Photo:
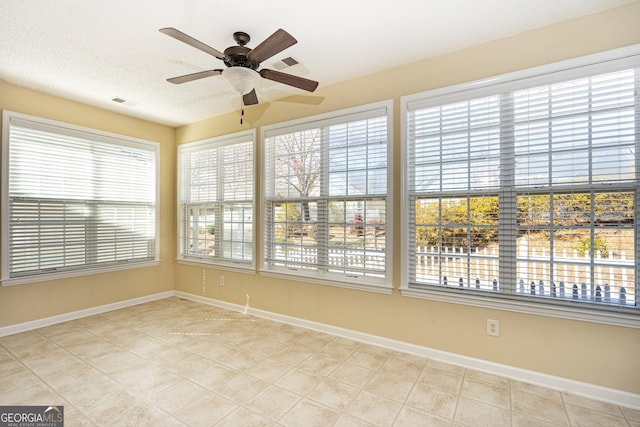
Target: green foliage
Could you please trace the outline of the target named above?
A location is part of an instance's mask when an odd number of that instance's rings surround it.
[[[468,199],[443,199],[421,200],[416,203],[416,244],[422,246],[439,246],[441,238],[443,246],[454,247],[465,247],[469,244],[472,248],[485,246],[497,235],[498,213],[498,197],[477,197]],[[438,221],[441,217],[442,227],[437,227]]]
[[[498,197],[473,197],[475,198],[429,199],[421,199],[416,202],[416,246],[469,247],[473,248],[487,246],[497,235]],[[626,193],[574,193],[546,195],[522,195],[517,197],[516,219],[519,227],[538,233],[548,233],[552,218],[554,227],[584,227],[628,223],[633,221],[634,207],[634,197],[632,192]],[[596,238],[592,248],[606,256],[608,252],[606,238]],[[575,248],[583,255],[587,250],[591,250],[591,243],[589,239],[581,239]]]
[[[624,222],[633,221],[634,211],[634,198],[633,193],[599,193],[595,195],[595,213],[596,221],[601,221],[605,222],[613,220],[615,222]]]
[[[302,215],[297,203],[282,203],[279,207],[275,217],[276,221],[275,239],[279,241],[284,241],[291,236],[301,232],[302,227],[301,222]]]
[[[289,223],[296,222],[300,222],[302,217],[300,210],[297,203],[284,203],[281,207],[281,212],[278,216],[277,221],[285,220]]]
[[[593,253],[600,251],[602,257],[604,258],[608,257],[608,249],[606,240],[599,237],[595,237],[593,244]],[[580,256],[584,256],[587,251],[591,252],[591,240],[588,236],[579,240],[577,244],[576,249]]]
[[[530,195],[517,197],[517,221],[520,226],[529,226],[550,225],[550,212],[553,211],[554,226],[571,226],[590,225],[592,207],[595,223],[620,223],[633,220],[633,193],[595,193],[592,200],[590,193],[574,193],[572,194],[554,194],[552,200],[550,195]]]
[[[548,195],[530,195],[526,196],[517,196],[517,221],[519,225],[524,226],[549,225],[549,219],[550,203]]]

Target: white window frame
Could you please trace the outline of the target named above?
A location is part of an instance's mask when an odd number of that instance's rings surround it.
[[[640,66],[640,44],[623,48],[524,70],[490,78],[433,90],[401,97],[401,168],[403,172],[402,181],[401,226],[403,231],[402,236],[401,254],[403,267],[401,273],[401,292],[402,296],[495,309],[555,317],[621,326],[640,328],[640,313],[638,273],[635,278],[636,300],[636,307],[622,310],[614,306],[574,304],[558,304],[543,298],[536,299],[516,298],[506,294],[486,292],[471,292],[452,286],[431,286],[426,289],[409,288],[410,263],[415,261],[410,259],[410,228],[408,149],[408,114],[412,108],[447,104],[459,101],[539,86],[557,81],[557,76],[562,75],[561,80],[566,80]],[[640,265],[638,227],[636,223],[635,259],[636,266]],[[636,129],[640,129],[640,114],[636,111]],[[636,161],[636,180],[640,171],[640,162]],[[505,286],[515,288],[518,284],[512,283]],[[640,216],[636,213],[636,221]],[[640,135],[637,131],[636,138]]]
[[[160,237],[159,232],[159,201],[160,189],[159,183],[160,147],[159,143],[123,135],[93,129],[6,110],[3,110],[2,159],[1,219],[2,231],[1,235],[2,253],[1,263],[2,273],[2,286],[15,285],[102,273],[144,267],[155,266],[159,264]],[[18,275],[10,277],[9,265],[10,251],[9,185],[10,145],[10,133],[12,122],[43,129],[48,132],[81,139],[89,143],[106,144],[114,146],[130,147],[136,150],[142,150],[153,153],[154,165],[154,177],[155,187],[153,205],[155,226],[153,231],[154,237],[153,259],[123,259],[102,265],[90,263],[81,267],[63,268],[57,268],[48,273],[44,271]]]
[[[177,249],[177,259],[178,263],[197,266],[214,267],[232,271],[255,272],[256,260],[257,235],[256,228],[256,169],[257,162],[256,149],[256,130],[253,129],[182,144],[178,148],[178,170],[177,174],[178,182],[177,225],[178,234]],[[253,192],[252,215],[252,238],[251,261],[236,260],[231,258],[208,256],[193,256],[185,253],[183,240],[185,235],[184,222],[184,203],[182,192],[185,183],[182,182],[183,176],[183,168],[182,161],[184,153],[215,149],[234,144],[248,142],[252,144],[253,170],[252,188]],[[209,204],[224,205],[224,200],[209,201]],[[220,244],[221,239],[215,243]],[[201,204],[206,205],[207,201]]]
[[[261,168],[261,188],[260,192],[262,213],[260,223],[263,230],[261,246],[259,270],[262,275],[291,280],[299,280],[309,283],[361,290],[386,294],[390,294],[392,290],[393,265],[392,258],[393,237],[391,232],[393,224],[393,139],[394,135],[393,126],[393,100],[387,100],[374,103],[303,118],[266,126],[261,129],[261,149],[266,150],[264,141],[271,136],[338,124],[347,123],[365,118],[374,110],[384,110],[386,115],[387,137],[387,168],[386,172],[387,190],[385,197],[386,222],[385,251],[385,278],[375,279],[360,276],[352,277],[346,274],[333,274],[323,271],[314,272],[305,270],[289,270],[285,268],[272,268],[266,259],[269,229],[267,210],[266,171],[270,168],[266,166],[267,157],[266,153],[260,153],[263,160]]]

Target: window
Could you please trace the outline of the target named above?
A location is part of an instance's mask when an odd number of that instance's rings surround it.
[[[6,285],[154,264],[158,262],[157,213],[157,169],[159,146],[154,143],[4,111],[3,116],[2,213],[2,283]]]
[[[371,289],[388,286],[390,240],[386,232],[390,219],[388,203],[388,165],[391,111],[390,103],[385,102],[321,117],[268,127],[264,131],[264,268],[270,272],[304,276],[308,279],[358,288]]]
[[[537,70],[492,80],[404,98],[406,179],[407,268],[403,287],[408,295],[453,293],[459,299],[491,296],[519,301],[552,303],[564,306],[637,313],[638,283],[638,160],[640,105],[638,91],[640,84],[640,56],[637,48],[632,54],[616,52],[616,59],[592,58],[570,68]]]
[[[222,137],[180,145],[179,150],[178,176],[179,180],[179,215],[178,219],[179,239],[179,259],[185,261],[202,262],[241,268],[249,268],[253,267],[254,251],[253,225],[254,181],[254,131],[248,131]]]

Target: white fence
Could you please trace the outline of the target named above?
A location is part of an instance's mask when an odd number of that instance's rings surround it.
[[[374,270],[385,271],[385,254],[384,250],[367,250],[351,249],[329,248],[326,255],[327,259],[326,264],[339,270],[351,271]],[[314,247],[308,247],[286,246],[276,245],[273,259],[292,266],[299,265],[318,265],[318,250]]]
[[[529,249],[527,239],[520,239],[517,260],[517,284],[514,291],[518,294],[572,300],[578,300],[632,306],[636,304],[634,263],[622,251],[619,255],[610,251],[605,255],[597,252],[593,260],[588,252],[581,256],[576,250],[569,254],[565,251],[550,257],[544,250]],[[418,247],[416,258],[416,279],[418,283],[463,287],[494,291],[501,291],[497,249],[477,248],[467,255],[462,248],[444,248],[441,255],[435,247]],[[382,273],[385,269],[385,251],[366,251],[355,249],[331,249],[326,253],[328,267],[337,271],[356,272],[367,270],[376,270]],[[276,245],[272,260],[278,264],[293,268],[306,268],[318,265],[318,250],[313,247],[291,247]],[[553,278],[551,266],[553,262]]]
[[[635,305],[634,266],[633,260],[628,260],[624,251],[617,255],[610,251],[605,256],[597,251],[593,260],[588,251],[581,256],[576,249],[570,254],[565,250],[559,254],[555,253],[550,256],[542,249],[529,248],[527,240],[523,238],[519,242],[517,261],[517,282],[515,293],[546,297],[600,302],[625,305]],[[498,256],[497,249],[476,249],[469,255],[461,248],[444,248],[441,254],[433,247],[418,247],[416,258],[416,279],[418,283],[465,287],[496,291],[501,290],[498,278]]]

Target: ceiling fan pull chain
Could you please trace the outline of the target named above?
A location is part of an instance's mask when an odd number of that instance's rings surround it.
[[[243,125],[244,107],[245,107],[243,98],[241,96],[241,113],[240,124]]]

